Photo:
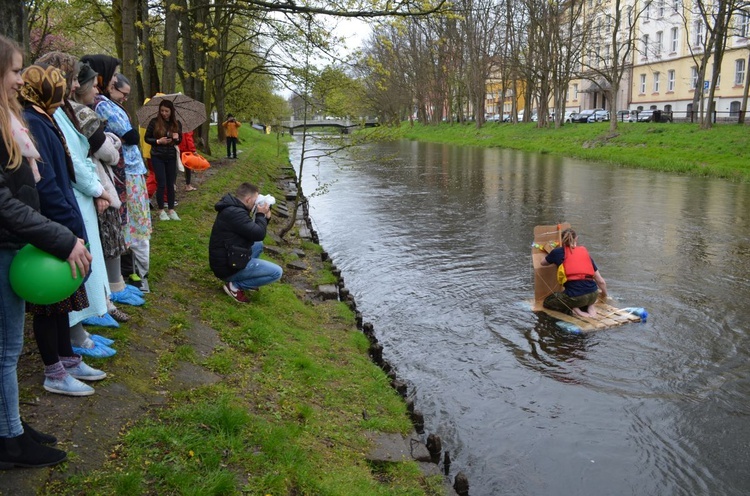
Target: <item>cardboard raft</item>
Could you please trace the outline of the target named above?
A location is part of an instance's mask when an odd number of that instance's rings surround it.
[[[562,286],[557,283],[557,267],[553,265],[542,267],[541,262],[554,247],[561,246],[561,232],[570,227],[570,223],[562,223],[557,225],[541,226],[536,226],[534,230],[534,242],[531,249],[534,274],[534,300],[532,306],[532,310],[546,313],[552,317],[570,325],[562,327],[575,332],[589,332],[621,325],[632,322],[641,322],[641,317],[631,309],[619,309],[601,300],[596,303],[597,317],[591,318],[574,316],[548,309],[543,307],[543,301],[550,293],[563,291]]]

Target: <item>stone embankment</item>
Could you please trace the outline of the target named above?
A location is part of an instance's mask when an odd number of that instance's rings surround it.
[[[370,342],[369,353],[370,359],[385,372],[390,380],[390,385],[405,401],[414,429],[411,435],[405,437],[399,434],[385,433],[368,433],[374,448],[367,454],[367,460],[376,465],[413,460],[417,462],[422,472],[427,476],[443,474],[446,478],[446,495],[469,496],[469,481],[463,472],[458,472],[455,476],[452,487],[449,479],[451,467],[450,452],[443,449],[441,438],[437,433],[426,434],[424,416],[416,407],[414,397],[409,395],[407,383],[399,377],[396,368],[383,357],[383,346],[378,342],[373,324],[365,321],[362,313],[358,309],[354,295],[347,288],[341,271],[325,250],[320,255],[321,262],[330,262],[331,271],[337,280],[335,284],[319,285],[316,293],[321,300],[338,300],[346,303],[355,314],[357,327],[363,332]],[[320,244],[319,237],[313,226],[306,197],[300,192],[302,216],[297,222],[298,231],[301,238]],[[286,200],[292,202],[298,197],[294,167],[283,168],[283,174],[279,181],[279,186],[284,192]],[[307,264],[299,259],[287,264],[287,269],[302,270],[307,269]],[[290,207],[283,203],[279,212],[281,216],[288,217]],[[367,412],[363,410],[363,416],[368,416]]]

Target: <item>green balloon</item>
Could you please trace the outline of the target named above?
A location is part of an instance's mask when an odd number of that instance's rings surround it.
[[[28,302],[43,305],[54,304],[71,296],[84,281],[80,274],[74,279],[71,274],[71,268],[67,261],[62,260],[29,244],[17,252],[11,264],[9,272],[10,285],[17,295]]]

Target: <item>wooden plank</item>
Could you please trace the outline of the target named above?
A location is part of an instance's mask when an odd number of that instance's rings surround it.
[[[597,302],[597,316],[592,318],[590,317],[581,317],[570,315],[543,307],[541,302],[533,302],[532,306],[532,310],[536,312],[543,312],[554,318],[574,325],[579,328],[581,332],[586,333],[640,321],[640,317],[631,314],[623,310],[602,302]],[[613,314],[617,316],[619,320],[612,319]]]

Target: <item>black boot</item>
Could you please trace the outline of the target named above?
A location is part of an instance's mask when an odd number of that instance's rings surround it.
[[[22,435],[11,438],[0,438],[0,470],[4,470],[11,469],[15,467],[24,467],[35,468],[55,465],[66,460],[67,454],[63,451],[42,445],[34,441],[28,432],[24,432]]]
[[[57,438],[52,435],[40,432],[34,429],[24,421],[21,421],[24,431],[28,433],[34,441],[40,444],[50,445],[54,446],[57,442]]]

